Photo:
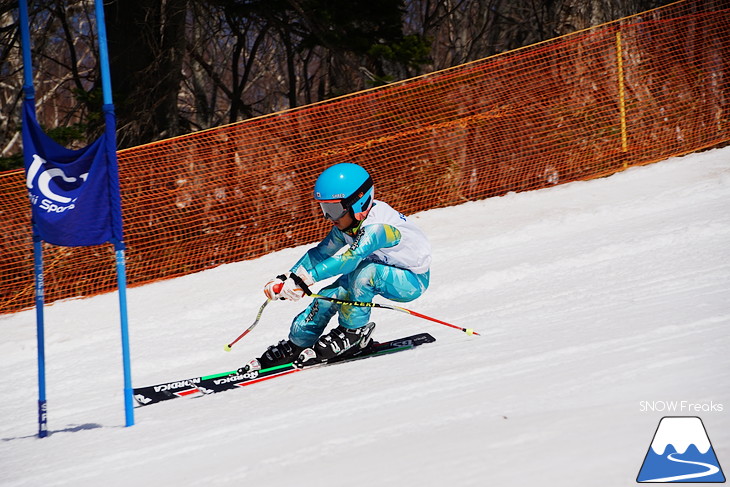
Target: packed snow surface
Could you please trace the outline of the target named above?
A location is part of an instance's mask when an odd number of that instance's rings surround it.
[[[37,386],[35,310],[0,316],[0,486],[61,486],[197,485],[206,486],[608,486],[633,485],[662,416],[700,416],[721,464],[730,468],[730,147],[627,170],[610,177],[423,212],[413,216],[430,237],[434,248],[431,288],[406,308],[482,333],[479,337],[392,310],[374,310],[375,338],[383,340],[429,331],[438,341],[408,352],[312,370],[203,398],[182,398],[134,410],[136,426],[125,428],[118,294],[62,301],[45,307],[49,437],[37,439]],[[257,328],[226,353],[223,348],[251,324],[264,299],[262,287],[268,278],[288,269],[307,247],[301,247],[171,280],[128,290],[133,384],[141,386],[235,369],[287,334],[289,321],[307,302],[269,304]]]

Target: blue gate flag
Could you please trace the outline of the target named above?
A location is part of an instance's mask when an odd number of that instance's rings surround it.
[[[120,191],[116,154],[115,117],[112,105],[104,105],[105,123],[106,127],[103,135],[87,147],[77,150],[70,150],[57,143],[45,133],[36,120],[34,98],[25,98],[23,106],[22,131],[27,190],[32,208],[32,217],[42,241],[61,246],[88,246],[123,240]]]

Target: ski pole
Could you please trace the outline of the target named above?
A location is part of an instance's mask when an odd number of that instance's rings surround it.
[[[245,331],[229,344],[225,345],[224,350],[227,351],[231,351],[231,347],[240,340],[251,331],[258,323],[264,310],[270,301],[267,299],[260,307],[255,320]]]
[[[337,304],[364,307],[388,309],[401,312],[457,329],[464,332],[468,335],[474,335],[481,336],[479,333],[470,328],[469,329],[457,326],[429,316],[398,306],[382,304],[370,302],[361,302],[345,300],[321,295],[312,292],[309,288],[298,275],[292,273],[290,276],[304,292],[304,293],[313,298],[326,300]]]
[[[234,340],[230,344],[225,345],[224,350],[227,351],[231,351],[231,347],[240,340],[251,331],[258,323],[261,317],[264,310],[270,301],[268,298],[261,306],[258,312],[255,320],[252,325]],[[274,286],[274,292],[276,293],[280,292],[284,283]]]
[[[447,326],[453,328],[463,331],[468,335],[474,335],[481,336],[479,333],[470,328],[469,329],[457,326],[432,317],[398,306],[368,302],[361,302],[345,300],[321,295],[312,293],[308,295],[313,298],[326,300],[337,304],[364,307],[388,309],[398,311]]]
[[[258,312],[255,320],[252,325],[234,340],[230,344],[225,345],[224,350],[227,351],[231,351],[231,347],[240,340],[251,331],[258,323],[261,317],[264,310],[268,304],[271,300],[267,299],[261,306]],[[278,294],[281,290],[283,286],[283,282],[274,286],[274,292]]]

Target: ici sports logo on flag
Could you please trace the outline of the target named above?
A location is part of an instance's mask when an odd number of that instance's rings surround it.
[[[61,167],[46,167],[47,161],[35,153],[27,172],[26,185],[29,191],[29,198],[32,205],[42,211],[60,213],[74,209],[76,198],[75,192],[88,177],[88,171],[78,175],[67,175]]]
[[[724,483],[726,480],[702,420],[698,417],[682,416],[674,417],[668,416],[661,419],[650,445],[636,480],[639,483],[681,483],[685,482],[702,483]]]

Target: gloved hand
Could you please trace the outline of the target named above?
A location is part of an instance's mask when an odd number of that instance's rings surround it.
[[[281,298],[293,301],[297,301],[307,294],[308,287],[314,284],[314,280],[302,265],[301,266],[297,268],[296,273],[291,273],[288,279],[285,280],[282,288],[279,294]]]
[[[286,275],[282,274],[273,279],[266,284],[264,288],[264,293],[269,300],[283,299],[280,295],[284,283],[287,279]]]

